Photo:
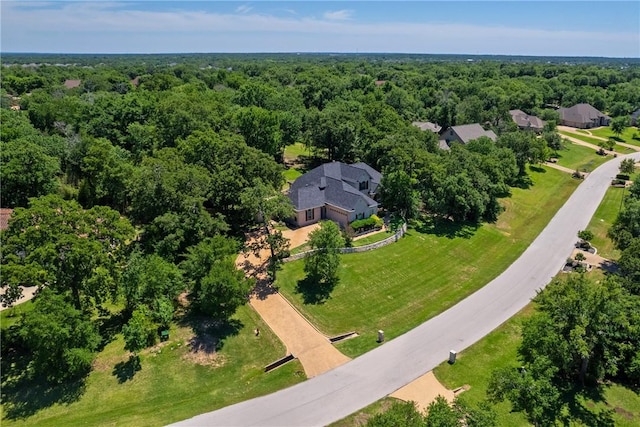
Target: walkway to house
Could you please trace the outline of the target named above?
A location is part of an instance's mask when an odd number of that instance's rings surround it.
[[[350,361],[348,357],[339,352],[330,342],[328,338],[321,333],[300,314],[272,285],[267,275],[267,266],[269,255],[269,249],[264,249],[257,258],[254,254],[244,255],[239,255],[236,262],[238,266],[244,269],[247,275],[256,278],[256,286],[250,298],[250,304],[285,345],[288,353],[292,354],[299,359],[309,379]],[[284,236],[291,239],[291,244],[299,245],[304,243],[309,232],[318,227],[317,223],[316,225],[283,232]],[[255,239],[260,235],[248,236]]]

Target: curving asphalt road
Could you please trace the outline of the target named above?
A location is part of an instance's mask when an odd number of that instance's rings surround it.
[[[592,172],[576,190],[543,231],[520,257],[503,273],[487,285],[450,309],[401,336],[337,368],[302,383],[269,395],[236,404],[177,423],[176,426],[321,426],[340,419],[372,403],[414,380],[447,359],[450,349],[461,351],[476,342],[519,311],[556,275],[577,239],[576,232],[586,228],[617,171],[621,160],[628,157],[640,160],[640,152],[612,159]]]

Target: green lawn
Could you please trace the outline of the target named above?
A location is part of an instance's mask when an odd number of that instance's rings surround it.
[[[475,405],[486,399],[486,392],[491,372],[496,368],[508,366],[518,367],[517,350],[520,340],[520,327],[524,319],[531,315],[534,308],[530,305],[478,342],[459,354],[455,364],[442,363],[434,371],[435,375],[447,388],[452,389],[465,385],[470,386],[468,391],[461,393],[459,399]],[[579,406],[572,415],[573,421],[571,425],[586,426],[590,424],[577,421],[581,417],[588,420],[591,414],[599,413],[605,410],[613,411],[613,425],[628,427],[640,425],[640,395],[632,390],[616,383],[602,385],[603,398],[600,402],[583,397],[578,398]],[[523,413],[512,413],[510,402],[502,402],[494,407],[497,413],[499,426],[530,426]]]
[[[193,334],[190,326],[172,327],[170,340],[154,351],[145,351],[142,355],[142,369],[128,379],[125,361],[129,358],[123,350],[123,341],[120,334],[99,354],[83,389],[45,390],[39,385],[24,384],[19,393],[14,393],[5,369],[3,369],[2,398],[2,426],[40,425],[45,426],[71,426],[80,425],[103,426],[160,426],[290,386],[305,379],[302,367],[297,360],[289,363],[269,373],[263,373],[264,366],[285,355],[285,348],[251,308],[246,306],[239,308],[235,318],[240,328],[220,340],[222,347],[204,366],[191,359],[186,343]],[[262,333],[257,338],[253,332],[257,326]],[[79,390],[79,397],[73,397]],[[5,315],[3,311],[3,328]]]
[[[283,173],[285,180],[289,183],[293,183],[298,177],[302,175],[303,174],[299,170],[294,168],[286,169]]]
[[[559,131],[560,134],[564,136],[569,136],[597,146],[604,141],[599,139],[591,137],[587,135],[573,133],[571,132]],[[618,153],[625,154],[631,153],[636,151],[629,148],[623,147],[619,145],[614,146],[614,151]]]
[[[620,252],[614,248],[613,242],[607,237],[607,233],[612,224],[617,216],[620,209],[624,190],[621,188],[610,187],[607,191],[602,201],[590,222],[587,229],[594,233],[594,237],[591,243],[598,249],[598,254],[605,258],[612,259],[616,259],[620,256]]]
[[[301,156],[310,156],[310,151],[306,148],[304,144],[299,142],[294,144],[286,146],[284,153],[285,159],[289,160],[289,159],[293,160]]]
[[[602,127],[604,128],[592,129],[590,131],[593,135],[605,138],[613,138],[620,142],[624,142],[626,143],[640,146],[640,140],[632,139],[634,134],[640,135],[640,130],[636,127],[627,127],[621,135],[617,136],[612,132],[610,127]]]
[[[279,273],[276,284],[284,295],[316,326],[330,336],[356,329],[360,336],[339,344],[339,349],[352,358],[376,347],[377,330],[383,329],[388,339],[396,337],[450,307],[487,283],[499,274],[519,256],[544,227],[578,184],[569,174],[545,167],[530,173],[534,184],[529,190],[513,189],[513,197],[501,201],[506,209],[495,224],[483,224],[476,229],[470,226],[454,229],[426,224],[410,229],[405,238],[394,244],[369,252],[341,256],[340,281],[323,303],[313,303],[313,292],[297,290],[298,282],[304,277],[303,262],[299,261],[285,264]]]
[[[558,160],[557,164],[574,170],[578,169],[583,172],[590,172],[612,157],[601,156],[597,154],[593,149],[573,143],[565,140],[564,149],[554,153]]]

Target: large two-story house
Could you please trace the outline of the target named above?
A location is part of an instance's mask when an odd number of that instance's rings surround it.
[[[332,162],[321,165],[301,176],[292,184],[289,190],[289,197],[293,204],[295,211],[293,223],[298,226],[304,226],[326,219],[335,221],[344,227],[354,220],[367,218],[378,212],[378,204],[374,198],[382,177],[380,173],[364,163],[347,164],[340,162]]]
[[[590,128],[609,125],[611,118],[598,110],[589,104],[581,103],[568,108],[560,108],[558,111],[560,119],[560,124],[563,125],[578,128]]]

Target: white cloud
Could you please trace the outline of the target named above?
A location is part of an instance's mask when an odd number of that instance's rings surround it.
[[[235,10],[236,13],[245,14],[252,10],[253,8],[253,7],[246,5],[242,5],[238,7]]]
[[[62,52],[107,53],[123,52],[140,53],[173,52],[380,52],[502,54],[575,56],[620,56],[637,57],[640,49],[637,33],[590,31],[546,30],[448,23],[411,23],[401,22],[369,23],[349,21],[343,18],[351,15],[336,11],[333,19],[321,19],[298,16],[275,16],[252,13],[219,13],[191,10],[155,11],[133,10],[127,4],[89,3],[69,2],[60,7],[36,8],[13,7],[16,3],[1,1],[2,23],[1,29],[2,51],[17,52]]]
[[[328,20],[343,21],[352,19],[353,11],[354,10],[341,9],[343,10],[332,11],[328,11],[324,13],[323,17]]]

